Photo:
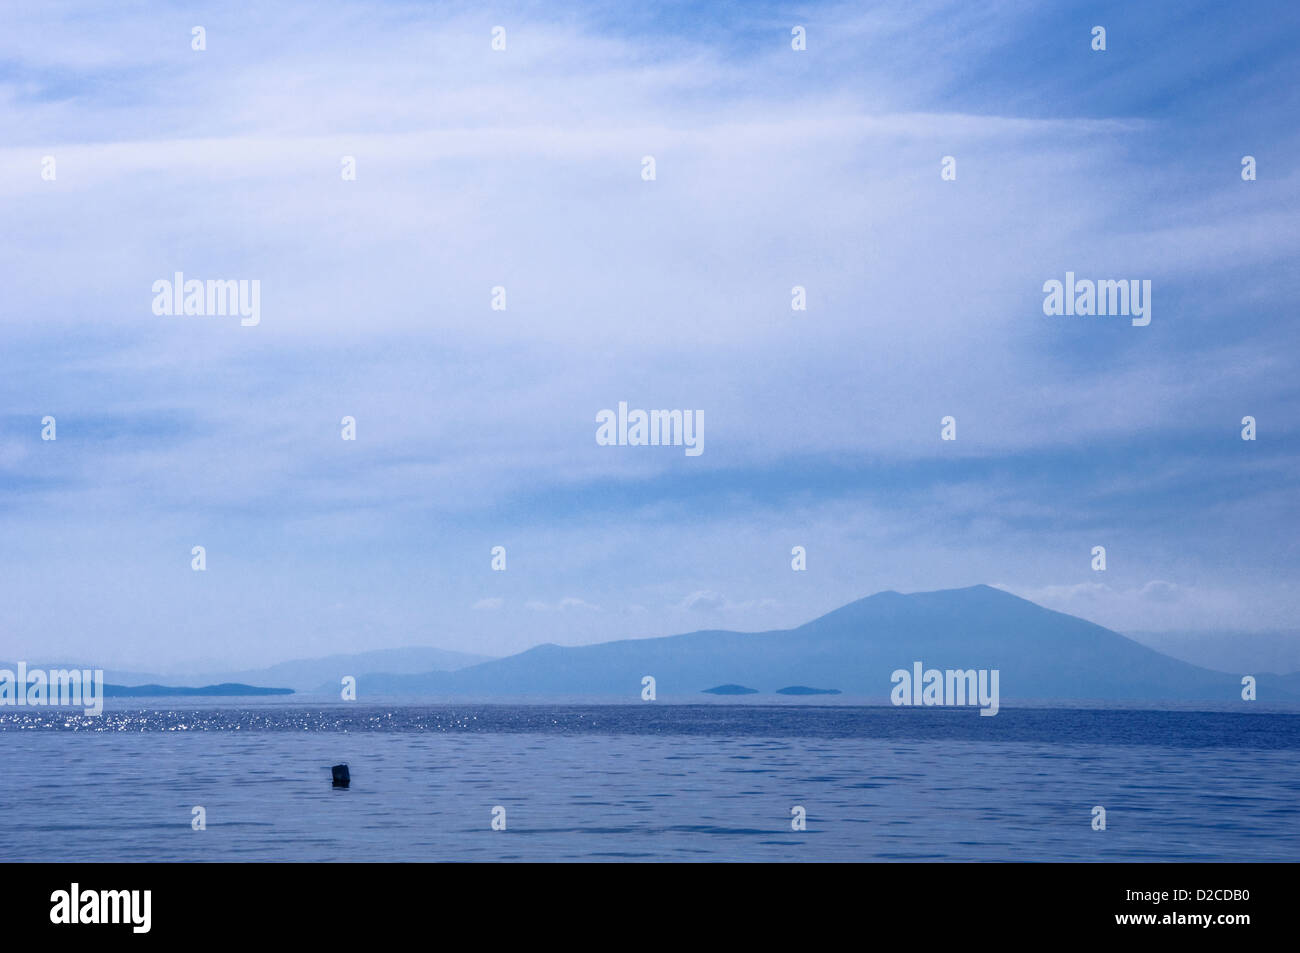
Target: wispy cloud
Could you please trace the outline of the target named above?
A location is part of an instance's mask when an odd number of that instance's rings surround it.
[[[9,654],[74,654],[109,637],[139,660],[182,661],[205,643],[224,645],[235,668],[296,654],[304,630],[326,651],[404,642],[436,617],[449,647],[505,652],[535,643],[664,634],[696,612],[720,612],[735,627],[789,626],[877,588],[926,589],[997,579],[1112,625],[1156,628],[1207,608],[1261,626],[1294,612],[1296,431],[1295,220],[1300,209],[1294,117],[1294,5],[1269,4],[1267,32],[1207,5],[1189,17],[1119,3],[1055,8],[932,2],[903,5],[816,4],[804,11],[810,50],[793,55],[783,8],[707,8],[690,17],[599,3],[554,23],[533,7],[501,8],[509,50],[490,51],[487,20],[394,3],[259,9],[39,6],[15,10],[0,37],[0,191],[12,226],[0,236],[0,272],[7,294],[0,394],[0,506]],[[1041,282],[1066,272],[1154,279],[1155,319],[1147,328],[1044,319]],[[699,458],[596,447],[594,413],[617,402],[706,410],[709,450]],[[180,270],[195,277],[261,280],[261,325],[151,314],[151,282]],[[510,568],[485,596],[484,534],[513,537]],[[1114,25],[1104,60],[1079,39],[1082,12]],[[1098,590],[1085,554],[1100,541],[1117,556]],[[1236,167],[1246,152],[1259,157],[1260,180],[1243,184]],[[1256,445],[1234,437],[1245,413],[1261,421]],[[188,552],[206,544],[211,569],[190,575]],[[957,416],[959,440],[939,442],[939,418]],[[789,569],[792,545],[808,546],[808,573]],[[60,439],[41,442],[39,420],[56,415]],[[790,312],[794,284],[807,287],[808,312]],[[938,179],[943,155],[957,157],[957,181]],[[189,49],[193,24],[207,27],[208,50]],[[508,288],[508,310],[489,309],[492,287]],[[357,441],[339,439],[343,415],[356,417]],[[639,178],[645,154],[657,157],[657,181]],[[357,181],[341,180],[342,156],[356,157]],[[44,155],[57,159],[57,180],[39,177]]]

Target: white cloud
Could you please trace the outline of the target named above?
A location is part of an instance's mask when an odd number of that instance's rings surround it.
[[[601,611],[600,607],[577,597],[565,597],[553,604],[538,600],[531,600],[526,603],[526,607],[533,611],[546,612],[554,611],[583,610],[594,612]]]
[[[779,603],[775,599],[767,598],[734,602],[722,594],[712,590],[699,590],[688,595],[678,604],[677,608],[692,611],[712,612],[721,611],[747,611],[757,609],[768,609],[777,607]]]

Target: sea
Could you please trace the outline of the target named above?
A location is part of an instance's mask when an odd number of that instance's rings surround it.
[[[1300,859],[1300,712],[1003,706],[995,717],[980,717],[977,709],[901,708],[845,704],[352,703],[238,699],[206,704],[191,699],[111,700],[100,718],[65,709],[0,708],[0,839],[7,859],[23,861],[341,861],[482,862],[759,861],[763,862],[1102,861],[1294,861]],[[349,765],[350,786],[332,785],[331,765]]]

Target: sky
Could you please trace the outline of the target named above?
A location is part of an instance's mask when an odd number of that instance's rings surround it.
[[[406,3],[6,5],[0,24],[0,512],[0,658],[73,658],[154,671],[257,666],[293,658],[420,644],[483,654],[718,628],[754,631],[794,626],[878,590],[918,591],[986,583],[1125,632],[1296,630],[1297,478],[1300,10],[1295,3],[921,2],[902,4],[623,3],[460,6]],[[619,405],[703,412],[705,451],[596,444],[596,413]],[[1078,277],[1151,280],[1151,321],[1043,314],[1043,283]],[[152,285],[174,276],[259,281],[261,319],[154,314]],[[940,418],[952,415],[958,439],[940,440]],[[791,547],[806,548],[807,571],[791,569]],[[1243,416],[1257,418],[1257,440],[1241,440]],[[491,570],[492,547],[506,547],[506,571]],[[806,288],[807,310],[791,310],[792,287]],[[1106,50],[1092,50],[1093,26],[1106,27]]]

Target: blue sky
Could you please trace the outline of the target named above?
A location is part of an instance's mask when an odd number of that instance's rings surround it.
[[[279,4],[250,13],[219,5],[50,5],[6,10],[0,36],[0,270],[6,293],[0,313],[0,657],[80,656],[149,670],[257,663],[418,643],[502,655],[546,640],[568,644],[712,628],[763,629],[794,625],[868,593],[989,583],[1121,630],[1293,629],[1296,608],[1298,106],[1300,12],[1294,3],[917,4],[498,5],[489,11],[420,4]],[[1070,269],[1082,277],[1151,279],[1153,321],[1043,316],[1041,284]],[[595,414],[619,403],[705,411],[705,452],[595,445]],[[151,284],[173,275],[260,280],[262,321],[153,315]],[[791,546],[808,548],[808,572],[790,571]],[[939,441],[939,418],[957,417],[958,440]],[[808,288],[808,311],[790,311],[791,286]],[[190,571],[191,546],[207,547],[208,571]],[[1108,571],[1090,570],[1091,546],[1107,546]],[[1243,415],[1259,419],[1258,441],[1238,438]],[[357,181],[340,179],[340,156],[357,156]],[[490,571],[492,546],[507,547],[508,571]],[[1241,156],[1257,157],[1258,181],[1241,181]],[[792,25],[807,27],[808,50],[790,50]],[[957,181],[939,180],[943,155],[957,157]],[[342,416],[357,418],[358,441],[340,440]],[[1107,27],[1107,51],[1089,49],[1093,25]],[[44,415],[57,417],[58,441],[39,439]],[[641,181],[641,156],[656,156],[657,181]],[[494,285],[507,287],[507,311],[489,309]],[[190,49],[191,26],[206,27],[207,50]],[[492,26],[506,27],[507,50],[490,50]],[[44,155],[56,157],[56,181],[39,177]]]

